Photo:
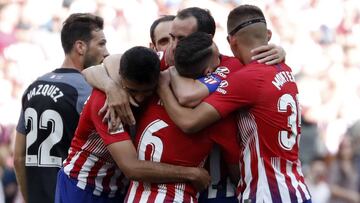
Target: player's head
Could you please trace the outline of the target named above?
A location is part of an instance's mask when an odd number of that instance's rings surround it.
[[[208,10],[197,7],[190,7],[179,11],[173,21],[171,28],[170,34],[172,38],[172,42],[174,42],[174,49],[178,41],[179,40],[195,32],[204,32],[209,34],[213,37],[215,33],[216,27],[214,19]]]
[[[237,7],[230,12],[228,16],[227,26],[228,36],[227,38],[234,56],[240,59],[243,63],[247,60],[248,56],[247,52],[253,48],[263,45],[267,44],[271,36],[271,32],[267,29],[265,17],[261,9],[255,6],[251,5],[242,5]]]
[[[61,40],[63,49],[66,55],[70,55],[73,54],[75,59],[79,60],[79,62],[83,68],[84,68],[101,63],[108,54],[106,47],[106,40],[103,31],[103,20],[101,17],[88,13],[74,13],[69,16],[65,21],[62,28],[61,33]]]
[[[120,62],[120,66],[119,73],[121,77],[121,83],[123,87],[136,101],[140,103],[144,101],[148,96],[152,95],[157,85],[160,72],[160,61],[156,53],[152,49],[140,46],[136,46],[126,51],[122,56]]]
[[[214,71],[214,69],[218,66],[220,62],[219,57],[219,52],[217,47],[213,41],[211,35],[203,32],[195,32],[184,38],[179,41],[175,50],[175,57],[174,55],[175,62],[175,66],[180,75],[184,77],[197,78]]]
[[[165,51],[168,46],[170,42],[170,35],[169,35],[172,23],[175,17],[174,15],[166,15],[154,21],[150,28],[150,35],[151,39],[150,48],[154,49],[156,51]]]

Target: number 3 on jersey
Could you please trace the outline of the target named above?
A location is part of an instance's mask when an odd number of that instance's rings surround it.
[[[61,157],[51,156],[50,151],[56,143],[60,142],[63,135],[63,124],[61,116],[56,111],[52,110],[46,110],[41,114],[39,122],[37,121],[38,116],[36,110],[33,108],[27,108],[24,113],[25,117],[25,124],[30,120],[30,130],[26,137],[26,166],[32,166],[55,167],[62,167],[62,161]],[[42,143],[40,144],[36,155],[29,154],[29,147],[36,142],[40,134],[37,130],[44,130],[49,129],[48,122],[51,122],[51,126],[50,133]]]
[[[279,132],[279,138],[278,136],[280,146],[284,149],[287,150],[292,150],[293,146],[296,144],[298,132],[297,127],[300,126],[301,118],[299,107],[298,98],[297,94],[295,99],[289,94],[284,94],[279,98],[278,103],[278,112],[287,112],[287,108],[289,105],[291,109],[291,113],[287,121],[288,125],[291,129],[291,134],[289,137],[288,132],[289,131],[284,130]]]
[[[164,121],[157,119],[148,125],[144,130],[141,136],[138,148],[139,158],[139,160],[149,160],[155,162],[160,162],[163,150],[163,145],[162,141],[159,137],[153,136],[153,132],[154,133],[168,126]],[[151,149],[148,148],[150,147]]]

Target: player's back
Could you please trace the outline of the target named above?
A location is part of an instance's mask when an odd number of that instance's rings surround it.
[[[236,140],[236,124],[230,119],[222,123],[218,123],[213,127],[192,135],[186,135],[174,124],[168,116],[164,108],[157,97],[154,97],[150,105],[145,111],[140,120],[137,122],[139,126],[135,141],[138,153],[139,160],[150,160],[156,162],[160,162],[184,166],[201,167],[215,142],[222,143],[222,146],[227,146],[227,158],[233,163],[237,163],[238,159],[238,146]],[[132,181],[127,197],[127,202],[197,202],[196,196],[197,192],[189,183],[161,184],[154,184]]]
[[[254,81],[249,81],[248,86],[252,95],[248,106],[250,111],[239,111],[239,117],[238,124],[241,137],[241,147],[240,164],[243,178],[240,182],[239,189],[242,195],[242,201],[249,198],[256,202],[303,202],[311,197],[306,187],[301,169],[301,164],[298,158],[299,148],[300,124],[300,109],[298,101],[298,90],[291,70],[285,63],[270,66],[254,63],[246,67],[242,71],[236,74],[243,74],[242,78],[250,78]]]
[[[85,101],[91,92],[91,88],[87,83],[79,71],[73,69],[61,68],[46,74],[39,78],[30,85],[25,92],[22,99],[22,112],[17,129],[20,132],[26,135],[26,157],[25,162],[28,194],[29,202],[53,202],[54,200],[57,173],[61,166],[63,161],[67,156],[70,143],[78,122],[79,116]]]

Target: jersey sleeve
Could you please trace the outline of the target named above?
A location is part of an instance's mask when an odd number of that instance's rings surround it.
[[[126,140],[130,140],[130,137],[128,133],[122,128],[114,132],[109,132],[108,128],[108,124],[102,122],[102,116],[104,115],[98,115],[98,111],[101,109],[105,102],[106,98],[105,94],[102,92],[98,90],[94,90],[88,102],[89,102],[90,105],[86,105],[84,111],[91,111],[89,115],[91,116],[91,119],[95,127],[97,132],[100,136],[104,142],[105,146],[113,143],[122,141]]]
[[[25,124],[24,113],[23,109],[21,109],[20,117],[19,118],[16,129],[17,131],[23,134],[26,134],[26,128]]]
[[[240,70],[230,75],[227,79],[222,81],[216,91],[208,97],[203,101],[211,105],[218,111],[220,115],[224,118],[232,112],[240,108],[249,106],[256,101],[259,92],[259,88],[261,81],[257,80],[252,74],[254,74],[253,71],[244,71]]]
[[[206,76],[196,79],[207,87],[210,94],[214,92],[215,92],[215,91],[221,82],[221,78],[215,74],[211,74],[211,75]]]
[[[211,137],[212,140],[219,145],[226,163],[231,164],[237,164],[239,160],[239,150],[240,152],[239,144],[237,136],[237,132],[238,132],[235,118],[234,114],[230,114],[229,116],[223,119],[218,122],[210,129]]]

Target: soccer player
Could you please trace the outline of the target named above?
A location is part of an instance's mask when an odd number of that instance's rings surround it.
[[[196,7],[191,7],[179,11],[172,23],[170,32],[171,42],[163,58],[166,62],[162,61],[162,65],[166,64],[170,65],[174,65],[174,51],[179,40],[197,31],[208,33],[213,37],[216,30],[215,21],[211,15],[207,10]],[[96,87],[105,91],[108,96],[108,104],[110,108],[111,120],[114,121],[116,120],[114,115],[119,115],[124,123],[136,123],[129,107],[129,103],[124,94],[119,94],[124,91],[116,88],[121,88],[111,80],[103,68],[93,69],[88,69],[83,72],[89,83]],[[193,106],[200,103],[209,93],[213,92],[220,83],[219,77],[215,77],[211,76],[197,80],[181,77],[180,78],[174,68],[171,72],[172,76],[171,85],[179,101],[186,106]],[[214,177],[212,184],[215,186],[208,189],[208,194],[204,194],[206,197],[200,199],[209,199],[220,202],[225,202],[227,198],[231,202],[236,201],[235,194],[235,190],[229,188],[235,188],[224,173],[220,171],[221,164],[219,159],[220,153],[217,148],[210,157],[211,176]],[[259,62],[265,62],[276,63],[282,61],[285,55],[282,48],[274,48],[274,46],[265,45],[257,48],[254,53],[259,53],[254,59],[261,58]],[[223,55],[219,55],[220,63],[219,68],[216,75],[220,75],[225,77],[235,71],[241,68],[242,64],[236,58]],[[113,72],[112,68],[104,61],[109,73]],[[217,187],[218,183],[227,185]],[[162,70],[167,68],[167,66],[163,66]],[[219,63],[213,63],[215,67]]]
[[[264,15],[258,7],[250,5],[242,5],[230,11],[227,24],[229,44],[234,54],[245,66],[222,82],[219,88],[194,109],[184,108],[178,104],[166,80],[161,83],[158,91],[166,109],[173,121],[182,129],[187,132],[197,131],[226,116],[232,112],[238,112],[238,124],[240,135],[240,155],[241,179],[238,185],[238,198],[240,202],[283,202],[311,202],[310,194],[304,182],[304,178],[301,169],[299,158],[300,114],[298,98],[298,90],[290,67],[283,63],[272,65],[261,64],[251,58],[251,49],[267,44],[270,33],[267,29]]]
[[[237,130],[234,117],[230,117],[222,121],[214,126],[194,135],[188,135],[183,133],[171,120],[167,114],[158,97],[154,96],[142,115],[138,118],[137,127],[137,133],[135,140],[139,159],[185,166],[196,166],[203,165],[204,161],[211,151],[213,144],[217,143],[223,152],[225,159],[225,168],[227,167],[236,173],[233,177],[233,182],[237,183],[238,177],[238,154],[239,148],[236,136]],[[132,181],[126,202],[197,202],[196,191],[190,184],[183,183],[167,184],[156,184],[139,181]],[[183,43],[192,51],[194,57],[188,58],[187,63],[203,75],[208,67],[212,66],[213,60],[219,60],[217,48],[208,34],[196,32],[178,42],[180,47]],[[189,50],[177,49],[175,57],[183,51],[187,52]]]
[[[68,154],[68,150],[79,119],[79,115],[82,110],[85,101],[91,92],[91,86],[87,84],[81,73],[84,68],[101,63],[108,54],[106,47],[106,40],[103,31],[103,18],[94,15],[85,13],[76,13],[71,15],[65,20],[61,33],[61,40],[65,55],[64,61],[61,67],[40,77],[27,88],[22,98],[22,109],[17,128],[14,157],[14,162],[17,179],[24,198],[29,203],[50,202],[54,201],[57,173]]]
[[[150,48],[154,49],[157,52],[163,53],[166,49],[170,43],[170,36],[169,34],[172,22],[176,16],[172,15],[166,15],[161,17],[154,21],[150,28],[150,37],[151,39]]]
[[[122,202],[124,197],[123,195],[127,179],[124,177],[139,181],[146,181],[155,183],[174,182],[188,182],[196,188],[200,190],[207,186],[210,180],[210,177],[205,169],[194,167],[184,167],[139,160],[130,135],[130,130],[121,126],[114,131],[108,130],[108,124],[102,122],[102,115],[98,115],[99,110],[105,101],[106,95],[97,89],[94,89],[81,114],[78,126],[71,144],[69,155],[65,161],[63,167],[58,174],[58,180],[56,190],[56,197],[55,202],[59,203],[86,202]],[[143,47],[133,47],[125,52],[121,57],[118,74],[119,82],[128,93],[136,100],[138,104],[144,104],[147,97],[151,95],[156,88],[160,71],[160,62],[157,55],[152,49]]]

